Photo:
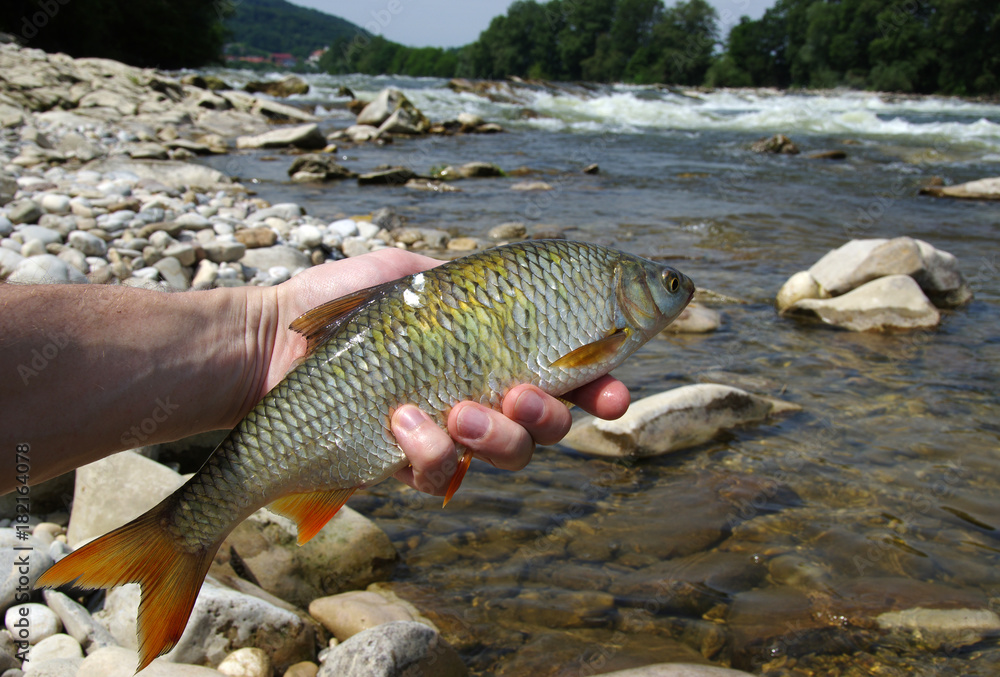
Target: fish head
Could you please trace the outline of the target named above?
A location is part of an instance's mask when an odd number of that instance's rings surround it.
[[[696,289],[690,278],[674,268],[638,257],[627,256],[620,262],[616,297],[617,303],[627,325],[647,339],[658,333],[677,317],[689,303]]]

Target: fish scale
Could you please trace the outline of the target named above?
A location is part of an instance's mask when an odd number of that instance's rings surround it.
[[[556,240],[524,242],[488,250],[330,302],[303,315],[291,325],[308,339],[307,356],[245,417],[190,480],[146,514],[64,558],[38,580],[39,587],[75,583],[83,587],[108,587],[128,582],[142,584],[138,629],[141,669],[178,641],[209,565],[225,537],[241,521],[264,505],[295,519],[301,543],[312,537],[356,489],[385,479],[409,463],[389,429],[393,412],[406,402],[418,405],[444,428],[451,408],[462,400],[475,400],[499,410],[505,394],[516,384],[530,383],[559,396],[610,371],[678,315],[694,293],[692,282],[674,269],[597,245]],[[466,453],[447,495],[457,489],[470,456]]]

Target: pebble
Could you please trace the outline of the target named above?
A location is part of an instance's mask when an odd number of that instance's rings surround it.
[[[39,641],[30,649],[25,670],[30,662],[32,668],[45,662],[56,659],[64,659],[83,658],[84,654],[80,643],[68,634],[57,633]]]
[[[90,232],[76,230],[69,233],[68,240],[68,244],[81,252],[86,256],[102,256],[106,254],[107,250],[107,245],[104,240]]]
[[[44,604],[32,603],[10,606],[5,615],[5,627],[12,637],[33,645],[61,631],[62,625],[58,616]]]
[[[267,653],[258,648],[250,647],[245,647],[231,653],[218,665],[217,670],[228,677],[271,677],[273,671],[270,658]]]

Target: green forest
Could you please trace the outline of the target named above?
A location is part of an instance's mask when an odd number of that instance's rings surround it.
[[[348,36],[335,40],[320,65],[330,73],[393,73],[424,76],[480,78],[524,77],[568,80],[720,86],[839,87],[917,93],[994,94],[1000,91],[1000,4],[994,0],[780,0],[757,21],[743,17],[722,42],[718,14],[705,0],[681,0],[669,8],[659,0],[521,0],[512,4],[506,15],[495,17],[476,42],[458,49],[410,48],[378,37]]]
[[[371,34],[345,20],[278,0],[131,0],[4,0],[0,5],[0,30],[12,33],[29,46],[81,56],[103,56],[135,65],[167,68],[196,67],[220,61],[224,47],[243,53],[288,52],[301,58],[319,47],[330,46],[319,65],[328,72],[479,78],[521,77],[566,80],[720,86],[839,87],[902,92],[972,95],[1000,93],[1000,4],[995,0],[780,0],[758,20],[742,17],[725,36],[717,11],[704,0],[680,0],[667,8],[661,0],[518,0],[505,15],[495,17],[474,43],[458,48],[408,47]]]

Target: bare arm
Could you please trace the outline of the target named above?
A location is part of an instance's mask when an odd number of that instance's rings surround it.
[[[8,458],[12,469],[15,444],[31,444],[33,485],[119,450],[168,441],[203,431],[234,427],[305,352],[305,340],[287,327],[298,315],[332,298],[437,265],[438,261],[397,250],[387,250],[313,268],[274,288],[246,287],[170,294],[118,286],[82,285],[0,286],[0,458]],[[454,440],[467,444],[479,456],[501,468],[519,469],[529,462],[535,442],[554,443],[569,430],[570,416],[564,405],[531,386],[520,386],[504,400],[504,416],[472,402],[462,403],[451,412],[447,434],[415,407],[404,407],[394,416],[393,431],[414,466],[398,473],[401,480],[430,493],[443,493],[456,459]],[[628,392],[621,383],[607,376],[576,393],[575,401],[593,414],[607,418],[621,416],[628,404]],[[13,472],[1,472],[0,495],[15,488]]]

